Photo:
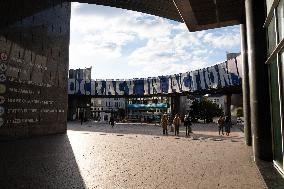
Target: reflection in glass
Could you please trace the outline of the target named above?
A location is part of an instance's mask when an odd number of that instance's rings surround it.
[[[270,81],[270,91],[271,111],[271,116],[272,120],[271,120],[273,131],[273,136],[274,150],[273,148],[274,154],[274,159],[278,164],[282,165],[283,161],[282,150],[282,141],[281,120],[280,113],[281,115],[280,108],[279,91],[278,76],[278,72],[277,63],[278,62],[274,61],[269,65]]]
[[[271,8],[272,4],[274,0],[266,0],[267,8],[267,13],[268,15]]]
[[[278,27],[279,38],[279,42],[283,39],[284,35],[284,0],[281,0],[279,3],[278,7],[277,7]]]
[[[275,16],[273,16],[271,21],[268,27],[268,55],[272,55],[271,54],[273,51],[276,45],[276,39],[275,24]]]

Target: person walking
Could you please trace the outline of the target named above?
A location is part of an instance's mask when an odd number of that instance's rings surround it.
[[[176,114],[174,119],[173,122],[175,130],[175,135],[177,135],[178,137],[179,133],[179,128],[181,124],[181,120],[178,114]]]
[[[110,118],[110,123],[113,129],[114,125],[114,117],[112,115]]]
[[[81,126],[84,120],[84,114],[83,110],[80,110],[79,114],[79,118],[81,122]]]
[[[221,117],[218,119],[219,136],[220,134],[221,136],[221,132],[222,130],[222,135],[224,135],[224,129],[223,131],[224,125],[224,120],[223,116],[219,116]]]
[[[166,135],[164,134],[168,135],[168,128],[167,130],[168,123],[168,119],[166,114],[165,113],[162,117],[161,121],[161,125],[163,130],[163,135]]]
[[[225,121],[225,127],[226,135],[229,136],[230,132],[231,125],[230,121],[229,116],[226,116]]]
[[[190,134],[192,132],[191,127],[192,123],[191,125],[191,120],[189,114],[188,114],[186,115],[185,116],[184,121],[184,125],[186,128],[186,136],[189,136],[189,132]]]

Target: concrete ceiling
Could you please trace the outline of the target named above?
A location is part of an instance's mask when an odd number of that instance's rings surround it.
[[[244,0],[173,0],[183,20],[187,26],[190,31],[197,31],[222,27],[239,24],[243,21],[245,13],[244,6]]]
[[[244,0],[75,0],[73,1],[84,3],[92,3],[102,5],[109,6],[131,10],[159,16],[173,20],[181,22],[185,22],[187,26],[190,31],[196,31],[209,29],[239,24],[242,23],[243,18],[245,13],[244,8]]]
[[[190,31],[195,31],[209,29],[237,24],[241,23],[244,16],[244,0],[65,0],[68,1],[95,4],[120,8],[141,12],[159,16],[181,22],[185,22]],[[22,1],[14,0],[7,1],[0,1],[0,29],[14,22],[21,20],[21,19],[34,14],[45,9],[49,8],[66,1],[62,0],[20,0]]]
[[[177,21],[182,22],[182,19],[179,13],[174,4],[173,0],[71,0],[74,2],[87,3],[91,4],[95,4],[114,7],[126,9],[145,13],[162,17]]]

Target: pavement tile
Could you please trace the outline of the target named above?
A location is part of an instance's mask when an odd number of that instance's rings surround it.
[[[1,169],[0,188],[91,188],[108,189],[115,188],[122,189],[159,188],[163,189],[168,188],[188,189],[203,188],[241,188],[260,189],[265,187],[255,164],[251,159],[252,154],[251,149],[244,144],[243,135],[238,128],[233,128],[230,136],[219,136],[217,132],[218,128],[215,124],[194,124],[192,128],[193,132],[189,138],[185,136],[184,126],[178,137],[169,132],[168,136],[163,135],[160,126],[140,124],[116,124],[112,129],[110,125],[91,122],[85,123],[81,126],[79,122],[70,122],[68,126],[68,131],[66,135],[58,135],[0,143],[0,148],[5,153],[0,153],[0,165]]]

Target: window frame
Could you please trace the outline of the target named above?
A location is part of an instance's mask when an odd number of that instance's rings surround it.
[[[267,15],[265,22],[263,27],[266,29],[267,35],[267,53],[269,50],[269,42],[268,27],[275,16],[274,32],[276,36],[275,43],[276,41],[276,45],[270,54],[269,54],[265,64],[276,64],[277,70],[277,82],[279,87],[278,89],[278,93],[280,105],[279,109],[281,137],[282,149],[282,154],[284,151],[284,138],[283,133],[284,133],[283,129],[284,119],[283,111],[284,103],[283,105],[284,92],[282,95],[282,91],[284,88],[283,83],[284,85],[284,76],[281,69],[280,68],[284,67],[284,57],[283,59],[283,63],[281,57],[282,57],[282,53],[284,53],[284,37],[280,41],[279,35],[278,8],[280,1],[284,1],[284,0],[274,0]],[[271,124],[273,147],[273,161],[276,168],[279,169],[283,174],[284,164],[284,154],[281,155],[283,155],[282,160],[282,166],[279,165],[277,161],[275,161],[274,146],[274,132],[272,120],[271,118]],[[269,80],[269,86],[270,88],[271,77],[270,68],[268,68]],[[269,89],[270,99],[270,106],[272,106],[271,101],[271,89]],[[270,107],[270,112],[272,118],[272,107]]]

